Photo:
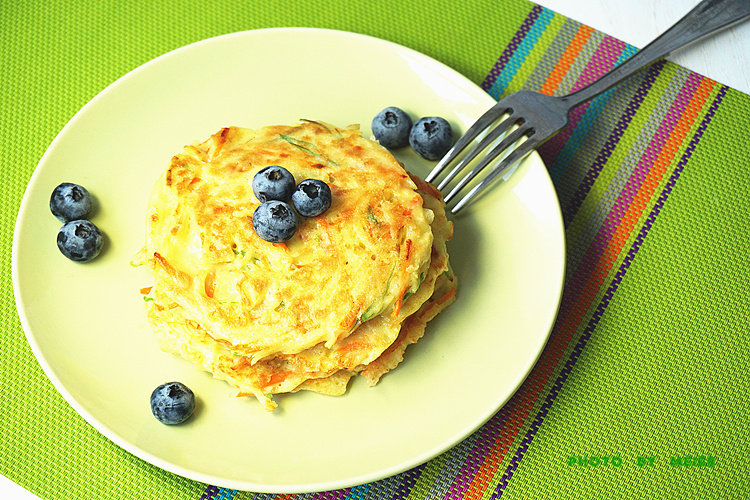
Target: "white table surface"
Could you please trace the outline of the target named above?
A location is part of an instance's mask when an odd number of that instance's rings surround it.
[[[697,0],[537,0],[536,3],[618,38],[637,47],[642,47],[664,31],[697,4]],[[750,90],[750,21],[673,54],[669,59],[694,71],[749,94]],[[16,500],[35,500],[37,497],[0,474],[0,498]]]
[[[637,47],[642,48],[672,25],[697,4],[700,0],[534,0],[539,4],[615,37]],[[750,20],[675,52],[668,59],[703,75],[711,78],[750,95]]]
[[[39,500],[39,497],[31,493],[14,482],[1,475],[0,476],[0,498],[4,500]]]

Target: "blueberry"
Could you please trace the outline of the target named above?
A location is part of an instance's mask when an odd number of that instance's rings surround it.
[[[62,183],[53,190],[50,200],[50,209],[54,216],[64,223],[73,220],[87,219],[91,213],[92,205],[92,200],[87,190],[79,185],[71,183]]]
[[[449,123],[444,119],[440,117],[423,117],[416,122],[410,131],[409,142],[413,150],[421,156],[429,160],[437,160],[444,156],[450,148],[452,143],[452,130]]]
[[[254,177],[252,183],[253,192],[261,203],[272,200],[287,201],[290,197],[295,187],[295,180],[292,174],[284,168],[279,166],[269,166],[260,170]]]
[[[278,243],[289,240],[295,233],[298,224],[297,215],[292,207],[288,204],[284,202],[276,200],[272,200],[263,203],[257,207],[253,215],[253,226],[259,237],[269,242]]]
[[[299,214],[306,217],[315,217],[321,215],[330,208],[332,199],[330,187],[323,181],[316,179],[306,179],[299,183],[296,189],[292,195],[292,203]]]
[[[65,223],[59,231],[57,237],[57,244],[59,249],[67,258],[79,262],[86,262],[91,260],[97,256],[100,252],[103,244],[103,236],[97,226],[87,220],[75,220]]]
[[[150,404],[153,415],[162,423],[172,425],[181,423],[188,419],[192,414],[195,408],[195,397],[193,392],[183,384],[179,382],[169,382],[158,386],[152,393],[150,397]]]
[[[409,144],[409,134],[412,127],[412,120],[404,111],[396,107],[387,107],[378,113],[372,120],[371,127],[373,134],[380,144],[387,148],[394,149],[403,147]]]

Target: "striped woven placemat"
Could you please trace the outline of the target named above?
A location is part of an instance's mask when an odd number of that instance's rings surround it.
[[[29,431],[8,422],[23,413],[2,404],[1,472],[46,498],[63,498],[78,490],[86,498],[154,497],[215,499],[349,499],[424,498],[464,499],[594,497],[674,498],[689,495],[705,498],[744,498],[750,491],[746,462],[750,432],[747,416],[750,289],[750,228],[747,167],[750,162],[750,142],[741,136],[750,126],[750,97],[674,64],[661,61],[574,111],[569,128],[540,149],[562,204],[567,242],[566,284],[559,315],[548,344],[534,370],[509,403],[477,431],[453,449],[416,468],[387,479],[342,490],[298,495],[274,495],[235,491],[182,479],[143,463],[114,446],[78,420],[36,371],[29,367],[29,346],[18,346],[18,324],[4,328],[3,348],[12,355],[3,362],[2,397],[24,393],[7,378],[18,365],[31,380],[29,391],[78,434],[62,433],[63,441],[55,441],[54,425],[32,419]],[[432,54],[471,76],[495,98],[523,88],[561,95],[587,84],[635,52],[634,47],[532,3],[514,0],[496,17],[498,43],[491,58],[484,57],[492,44],[483,37],[475,46],[442,39],[431,31],[402,37],[398,30],[382,32],[376,10],[357,5],[307,24],[364,32],[395,40]],[[447,10],[415,8],[414,16],[426,25],[453,19],[463,36],[472,32],[479,4],[440,3]],[[42,463],[76,461],[76,475],[62,465],[47,474],[34,470],[34,453],[28,449],[33,432],[40,432],[39,453]],[[224,30],[235,27],[224,17],[210,19]],[[291,19],[301,25],[313,2]],[[283,25],[267,11],[260,12],[268,24]],[[13,158],[4,142],[3,162]],[[197,39],[212,34],[206,30],[193,33]]]

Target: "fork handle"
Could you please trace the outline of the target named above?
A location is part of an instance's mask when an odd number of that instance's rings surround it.
[[[668,55],[673,51],[703,38],[715,32],[733,25],[742,21],[750,16],[750,0],[703,0],[669,29],[645,47],[589,85],[575,92],[561,98],[571,109],[595,97],[646,66]]]

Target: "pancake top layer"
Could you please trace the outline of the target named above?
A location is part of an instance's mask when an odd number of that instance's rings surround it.
[[[357,128],[340,129],[318,122],[304,122],[296,126],[271,126],[256,130],[226,127],[202,143],[195,143],[173,158],[167,170],[155,185],[149,208],[145,256],[155,275],[154,285],[187,311],[197,324],[214,338],[253,353],[253,361],[277,353],[294,354],[322,342],[328,347],[353,332],[360,323],[380,314],[398,316],[402,301],[418,288],[429,265],[433,235],[430,226],[434,213],[425,207],[413,181],[387,150],[363,137]],[[250,186],[256,172],[269,165],[281,165],[293,174],[297,182],[311,177],[325,181],[332,188],[332,207],[320,217],[301,218],[297,232],[286,244],[272,244],[257,237],[252,225],[252,215],[259,203]]]

